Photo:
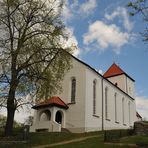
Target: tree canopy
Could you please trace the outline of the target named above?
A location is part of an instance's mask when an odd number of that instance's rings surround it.
[[[49,97],[61,90],[60,82],[62,79],[66,71],[70,69],[70,57],[69,53],[72,53],[72,48],[65,48],[63,44],[68,37],[66,30],[61,18],[61,14],[63,5],[63,1],[59,0],[44,0],[46,1],[38,0],[2,0],[0,3],[0,64],[1,68],[0,75],[0,92],[1,90],[0,99],[0,105],[7,108],[7,119],[5,133],[6,135],[10,135],[12,131],[15,110],[23,105],[28,104],[33,102],[33,97],[24,97],[29,94],[34,95],[38,98],[41,99]]]

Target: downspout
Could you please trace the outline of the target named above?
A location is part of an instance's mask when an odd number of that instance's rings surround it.
[[[103,88],[103,77],[102,79],[102,132],[104,129],[104,96],[103,93],[104,95]]]

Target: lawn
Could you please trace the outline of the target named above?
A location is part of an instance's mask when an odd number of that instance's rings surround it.
[[[122,143],[135,143],[139,145],[144,146],[146,145],[148,148],[148,136],[140,136],[136,135],[138,136],[132,136],[124,138],[121,138],[120,141]]]
[[[52,148],[100,148],[98,147],[103,148],[128,148],[128,147],[127,145],[123,146],[112,145],[104,144],[103,139],[103,137],[94,137],[96,138],[92,138],[79,142],[72,143],[59,146],[55,146]]]
[[[10,144],[4,145],[1,143],[1,148],[4,147],[4,148],[6,147],[10,148],[8,147],[14,148],[12,147],[17,148],[18,146],[18,148],[22,147],[20,148],[25,148],[35,146],[49,144],[55,143],[63,141],[75,139],[81,137],[91,136],[96,135],[102,135],[102,132],[92,132],[79,134],[71,133],[49,133],[43,132],[45,133],[30,133],[28,137],[28,143],[26,144],[14,144],[8,145]]]
[[[51,144],[74,139],[84,137],[97,135],[97,137],[95,137],[81,141],[77,142],[73,142],[73,143],[56,146],[52,147],[55,148],[92,148],[99,148],[97,147],[106,148],[128,148],[127,144],[130,143],[137,143],[139,142],[148,143],[148,137],[144,136],[132,136],[120,139],[119,143],[120,142],[125,144],[124,146],[120,146],[108,144],[104,144],[103,139],[103,133],[101,132],[92,132],[88,133],[79,134],[69,133],[30,133],[28,139],[28,143],[16,144],[2,144],[1,142],[0,147],[3,148],[28,148],[36,146],[43,145]]]

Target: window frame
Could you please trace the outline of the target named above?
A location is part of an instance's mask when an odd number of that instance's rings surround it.
[[[71,103],[75,103],[76,97],[76,78],[74,77],[72,77],[71,82]]]
[[[96,115],[96,84],[97,84],[96,80],[93,80],[93,115]]]

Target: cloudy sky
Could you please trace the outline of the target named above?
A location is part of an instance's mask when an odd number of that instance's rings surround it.
[[[103,73],[110,67],[113,62],[117,63],[121,68],[135,80],[135,91],[137,107],[138,112],[144,117],[148,118],[148,106],[147,108],[148,100],[148,53],[147,44],[142,41],[142,38],[139,33],[143,31],[145,27],[143,20],[138,16],[133,17],[129,17],[128,12],[126,6],[129,1],[127,0],[69,0],[65,0],[65,5],[63,13],[63,19],[66,25],[71,37],[68,41],[66,45],[72,44],[80,49],[75,52],[75,56],[82,60],[91,66],[96,69],[101,73]],[[15,118],[22,121],[26,115],[26,111],[20,114],[17,114]]]
[[[126,6],[130,0],[102,0],[71,0],[67,0],[64,9],[63,16],[67,27],[71,35],[70,43],[73,42],[80,49],[76,51],[75,55],[79,58],[99,71],[103,73],[108,69],[113,62],[115,62],[128,74],[135,80],[135,90],[137,109],[140,114],[148,119],[148,106],[147,108],[148,100],[148,53],[147,44],[142,41],[140,34],[145,28],[145,24],[140,15],[134,17],[130,17],[128,14],[129,10],[127,10]]]

